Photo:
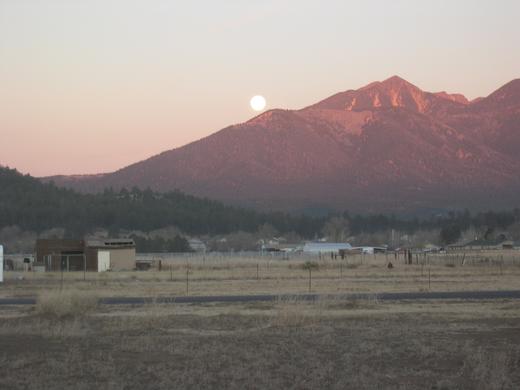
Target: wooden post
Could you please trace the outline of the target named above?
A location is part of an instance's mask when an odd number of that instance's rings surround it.
[[[173,281],[173,264],[170,264],[170,280]]]
[[[431,290],[431,268],[429,268],[428,273],[428,289]]]
[[[186,272],[186,295],[190,294],[189,293],[189,268],[187,265]]]
[[[309,272],[309,279],[308,290],[310,294],[311,291],[311,287],[312,273],[311,268],[310,266],[308,270]]]
[[[256,268],[256,279],[259,280],[259,263],[257,263]]]
[[[83,279],[85,282],[86,278],[86,256],[87,255],[83,254],[83,259],[84,267],[84,271],[83,269],[84,273],[83,275],[84,277]]]
[[[60,259],[60,263],[61,277],[60,292],[63,288],[63,262],[61,258]]]

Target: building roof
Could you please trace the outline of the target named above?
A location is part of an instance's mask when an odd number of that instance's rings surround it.
[[[135,243],[133,239],[94,239],[92,240],[87,240],[85,244],[86,247],[95,248],[130,248],[135,247]]]
[[[334,252],[343,249],[349,250],[353,248],[349,243],[332,243],[314,242],[310,242],[305,244],[303,248],[303,252],[312,252],[316,253],[321,252]]]

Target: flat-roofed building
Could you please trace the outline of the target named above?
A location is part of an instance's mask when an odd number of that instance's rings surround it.
[[[108,270],[122,271],[123,270],[133,270],[136,266],[136,249],[135,242],[131,239],[96,239],[94,240],[87,240],[86,243],[87,267],[89,269],[94,269],[100,272]]]
[[[35,256],[35,265],[40,265],[44,266],[46,271],[58,271],[62,270],[67,271],[95,271],[99,272],[111,270],[133,270],[136,266],[136,254],[135,242],[131,239],[103,239],[85,240],[51,239],[39,239],[36,241]]]

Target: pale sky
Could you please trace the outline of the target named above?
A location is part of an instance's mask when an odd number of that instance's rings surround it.
[[[520,77],[520,1],[434,0],[369,1],[241,0],[202,1],[60,0],[0,0],[0,163],[37,176],[107,172],[201,138],[231,124],[242,122],[256,115],[249,106],[249,99],[256,94],[266,96],[268,108],[301,108],[341,91],[358,88],[370,82],[397,74],[425,90],[463,93],[469,98],[487,95],[510,80]]]

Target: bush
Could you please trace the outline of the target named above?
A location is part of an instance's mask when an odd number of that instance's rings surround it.
[[[59,319],[69,317],[81,317],[91,312],[97,307],[98,299],[95,295],[86,292],[72,291],[68,291],[49,291],[41,293],[37,299],[36,308],[36,313],[40,315]]]

